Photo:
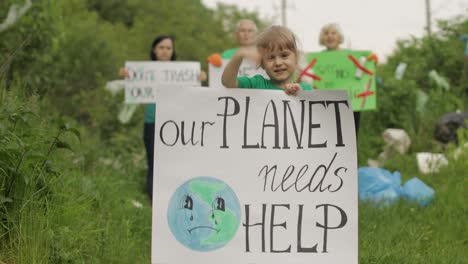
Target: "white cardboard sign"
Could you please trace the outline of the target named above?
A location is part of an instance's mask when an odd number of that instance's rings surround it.
[[[168,62],[154,61],[130,61],[125,63],[125,67],[129,73],[129,77],[125,81],[125,102],[129,104],[148,103],[154,103],[156,99],[155,96],[155,91],[156,87],[169,85],[174,86],[200,86],[199,76],[200,74],[200,62],[186,62],[172,61]]]
[[[170,88],[164,87],[157,90],[157,112],[155,142],[152,248],[152,264],[180,263],[237,264],[293,263],[297,264],[324,263],[358,264],[358,210],[356,142],[352,110],[345,91],[332,90],[300,91],[297,96],[288,96],[282,91],[231,89]]]
[[[222,64],[219,68],[209,63],[209,86],[212,87],[223,88],[224,86],[222,85],[221,78],[223,72],[230,59],[222,59]],[[258,74],[263,76],[268,79],[269,78],[265,71],[260,67],[256,66],[254,62],[244,59],[241,64],[238,74],[239,78],[241,76],[252,77]]]

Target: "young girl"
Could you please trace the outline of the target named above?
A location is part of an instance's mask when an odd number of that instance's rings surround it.
[[[311,85],[293,83],[293,78],[298,66],[299,53],[294,35],[288,28],[281,26],[271,26],[259,35],[256,40],[256,48],[240,48],[238,52],[233,56],[223,72],[222,78],[222,82],[225,87],[232,88],[248,88],[269,89],[284,90],[287,94],[294,95],[300,90],[312,90]],[[262,67],[270,78],[269,80],[260,75],[256,75],[253,77],[237,77],[239,68],[244,58],[252,60]]]

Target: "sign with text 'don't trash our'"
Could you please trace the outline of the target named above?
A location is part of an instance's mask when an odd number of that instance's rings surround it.
[[[129,76],[125,82],[125,102],[129,104],[133,104],[154,103],[156,99],[155,91],[158,86],[169,86],[173,87],[194,86],[200,86],[199,75],[200,77],[200,62],[171,61],[170,62],[152,61],[129,61],[124,64]]]

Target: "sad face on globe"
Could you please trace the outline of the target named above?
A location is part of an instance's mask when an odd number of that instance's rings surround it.
[[[231,188],[221,180],[209,177],[200,177],[189,180],[177,188],[169,203],[167,215],[168,224],[173,235],[183,245],[193,250],[200,251],[210,251],[218,249],[226,245],[235,235],[239,226],[240,220],[240,205],[237,197]]]

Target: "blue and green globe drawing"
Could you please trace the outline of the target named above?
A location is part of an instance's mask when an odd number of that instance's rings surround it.
[[[167,214],[168,224],[173,235],[180,243],[189,248],[196,251],[212,251],[220,248],[226,245],[235,235],[240,223],[240,206],[238,198],[232,189],[225,183],[218,179],[210,177],[198,177],[189,180],[177,188],[169,203]]]

